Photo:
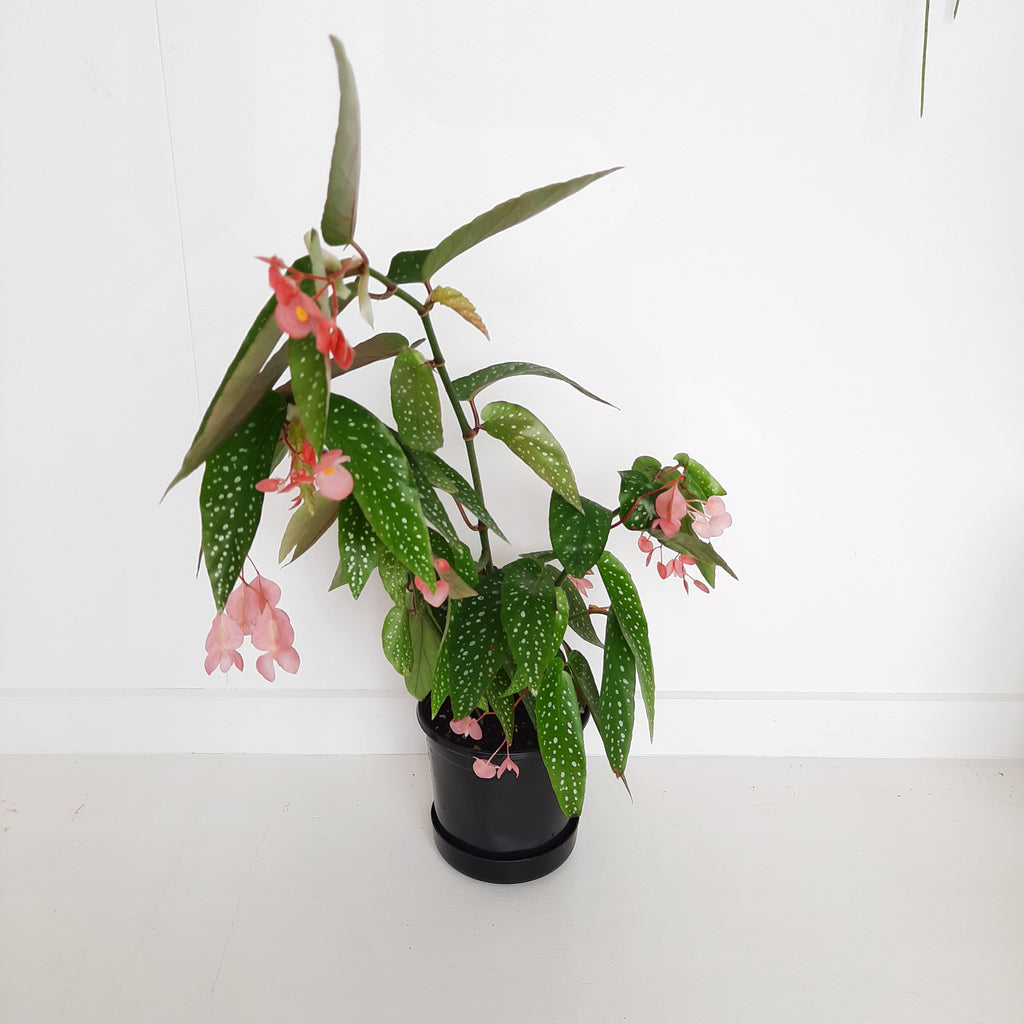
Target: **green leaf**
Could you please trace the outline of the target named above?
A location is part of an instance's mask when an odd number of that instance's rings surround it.
[[[467,545],[457,538],[451,542],[433,529],[429,533],[434,556],[447,560],[457,575],[467,584],[474,586],[479,576],[476,563]],[[442,579],[446,576],[442,573]]]
[[[584,655],[578,650],[571,650],[568,655],[567,664],[577,691],[590,711],[592,717],[599,732],[601,728],[600,715],[600,695],[589,663]]]
[[[434,372],[421,354],[412,349],[406,349],[396,356],[393,363],[390,380],[392,409],[401,441],[408,448],[419,451],[434,451],[444,444],[440,400]]]
[[[358,598],[377,563],[378,555],[378,540],[357,502],[350,498],[336,503],[338,523],[338,543],[341,568],[354,598]],[[400,565],[403,589],[407,586],[408,574]],[[397,567],[397,560],[390,556]]]
[[[389,429],[369,411],[344,396],[331,395],[326,435],[328,448],[340,448],[350,459],[346,466],[353,478],[353,493],[370,525],[391,551],[411,572],[425,580],[434,579],[429,540],[418,494],[407,459]]]
[[[595,631],[586,603],[573,583],[566,578],[562,578],[560,585],[561,589],[566,596],[569,615],[568,626],[583,639],[601,648],[604,644]],[[561,574],[552,566],[547,566],[546,571],[554,580]]]
[[[560,592],[541,564],[530,559],[520,559],[505,567],[501,592],[501,619],[506,639],[516,664],[516,672],[513,681],[517,690],[528,688],[536,691],[564,636],[568,614],[568,606],[563,594],[564,618],[561,614],[556,595]]]
[[[451,495],[467,510],[503,540],[507,540],[477,495],[471,484],[452,467],[436,454],[428,452],[413,452],[410,459],[422,472],[431,485]]]
[[[292,562],[311,548],[330,527],[338,516],[340,503],[326,498],[318,492],[314,492],[309,503],[304,502],[295,509],[285,530],[279,550],[279,562],[284,562],[290,553]],[[351,506],[356,503],[348,502]]]
[[[491,236],[524,221],[577,192],[588,185],[620,168],[612,168],[532,190],[502,203],[451,233],[430,251],[423,260],[415,280],[426,282],[443,266],[459,255]]]
[[[537,729],[541,752],[553,788],[563,813],[570,817],[578,816],[581,812],[584,800],[586,777],[586,762],[580,712],[571,678],[563,669],[561,661],[556,661],[549,668],[541,684],[536,700]]]
[[[632,649],[623,634],[614,611],[608,613],[607,619],[600,699],[601,717],[601,734],[608,760],[615,774],[621,776],[625,769],[632,738],[635,714],[636,662]]]
[[[448,624],[446,639],[449,648],[451,697],[453,716],[457,719],[467,716],[476,706],[502,664],[504,657],[504,635],[501,618],[501,574],[495,573],[482,578],[477,586],[478,596],[458,603],[458,614]]]
[[[384,541],[376,537],[376,557],[378,573],[385,591],[396,605],[402,605],[409,590],[409,573],[407,569],[388,548]],[[433,578],[433,570],[430,577]]]
[[[710,567],[712,577],[707,581],[713,586],[714,577],[713,567],[718,566],[734,578],[739,579],[732,569],[718,553],[711,544],[693,535],[691,527],[688,520],[672,538],[668,538],[659,530],[653,530],[650,535],[671,550],[693,557],[707,580],[703,567]]]
[[[552,491],[549,507],[549,531],[554,551],[565,569],[574,577],[581,578],[595,565],[607,542],[612,515],[611,511],[588,498],[581,497],[583,512],[579,511]]]
[[[502,441],[562,497],[570,504],[582,512],[582,507],[574,475],[563,449],[543,423],[530,411],[520,406],[504,402],[491,402],[481,412],[481,426],[484,431]]]
[[[509,683],[508,677],[503,672],[499,671],[492,681],[485,694],[489,704],[501,723],[506,738],[511,745],[514,736],[515,716],[515,697],[506,693]]]
[[[631,467],[632,471],[639,473],[647,479],[651,484],[662,470],[661,463],[656,459],[649,456],[641,456],[636,459]]]
[[[441,645],[441,634],[431,615],[427,612],[424,602],[417,597],[412,611],[408,618],[408,627],[410,636],[412,653],[412,665],[409,671],[405,673],[405,681],[408,692],[417,700],[421,700],[430,692],[432,687]]]
[[[317,453],[322,450],[328,404],[329,386],[325,357],[317,351],[315,338],[309,336],[301,339],[289,339],[287,347],[293,394],[304,427],[308,437]]]
[[[704,466],[692,459],[684,453],[676,454],[676,460],[685,468],[685,475],[684,486],[691,495],[701,501],[705,501],[713,495],[726,495],[726,491]]]
[[[398,673],[404,675],[412,671],[413,663],[413,654],[409,628],[409,616],[405,605],[392,607],[386,615],[382,630],[382,647],[387,658]]]
[[[363,366],[395,356],[402,351],[409,348],[408,340],[400,334],[392,332],[386,332],[375,335],[353,347],[353,362],[348,370],[343,372],[350,373]]]
[[[611,406],[612,404],[590,392],[574,381],[554,369],[527,362],[505,362],[487,367],[451,382],[458,400],[468,402],[487,386],[501,380],[520,375],[531,375],[557,379],[569,384],[579,392],[594,400]]]
[[[633,531],[647,531],[656,516],[655,503],[657,494],[651,493],[658,485],[635,469],[619,471],[620,480],[619,501],[619,515],[624,526]]]
[[[202,464],[226,439],[232,436],[278,379],[284,369],[284,363],[278,359],[271,365],[268,361],[282,334],[274,318],[277,300],[272,296],[258,314],[226,372],[201,422],[198,430],[177,474],[166,489],[165,494]],[[309,273],[311,262],[305,257],[293,265]]]
[[[453,622],[460,606],[458,603],[449,603],[448,608],[448,613],[437,659],[431,689],[431,718],[436,717],[446,699],[450,698],[451,686],[450,636],[453,626]]]
[[[434,488],[427,479],[415,458],[407,449],[406,454],[409,460],[414,482],[417,488],[424,516],[428,523],[432,524],[446,540],[452,543],[461,543],[459,536]]]
[[[421,275],[421,269],[425,259],[429,254],[430,250],[416,250],[397,253],[392,259],[387,275],[390,280],[396,284],[417,283],[425,280]]]
[[[337,63],[340,94],[339,117],[330,169],[327,195],[321,223],[323,238],[330,245],[347,245],[352,241],[355,223],[360,171],[360,124],[358,99],[354,76],[341,42],[336,37],[330,36]]]
[[[288,405],[281,397],[272,393],[266,395],[233,436],[223,443],[207,461],[200,493],[203,553],[218,612],[222,610],[235,585],[259,525],[264,495],[255,489],[255,484],[268,475]]]
[[[598,561],[598,567],[621,631],[634,656],[652,739],[654,727],[654,701],[655,689],[653,663],[647,622],[637,590],[627,570],[615,556],[606,550]]]

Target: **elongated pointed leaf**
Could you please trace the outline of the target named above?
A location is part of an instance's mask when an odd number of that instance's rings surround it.
[[[481,426],[484,431],[502,441],[566,501],[582,513],[582,507],[574,475],[563,449],[547,428],[533,413],[521,406],[503,402],[491,402],[481,411]]]
[[[358,598],[377,563],[378,555],[378,540],[357,502],[351,497],[335,503],[338,522],[338,541],[340,565],[354,598]],[[405,586],[408,575],[403,569],[401,586]]]
[[[452,467],[436,454],[428,452],[413,452],[410,457],[433,486],[453,496],[464,508],[475,516],[503,540],[507,539],[481,501],[470,483]]]
[[[344,396],[331,395],[326,435],[328,448],[340,448],[350,459],[346,466],[353,476],[353,493],[370,525],[391,551],[411,572],[425,580],[434,580],[429,541],[417,491],[407,459],[388,428],[368,410]]]
[[[598,647],[603,647],[603,642],[595,631],[586,603],[573,583],[565,577],[559,584],[566,597],[569,615],[568,625],[577,635]],[[546,570],[553,579],[557,578],[559,574],[553,566],[545,566]]]
[[[386,332],[375,335],[353,347],[353,361],[346,373],[350,373],[366,365],[395,356],[400,352],[410,347],[408,341],[402,334],[391,332]]]
[[[428,523],[432,524],[446,540],[452,543],[460,542],[459,536],[439,497],[415,459],[410,457],[409,462],[415,484],[417,488],[424,516]],[[411,455],[407,450],[406,455]]]
[[[600,694],[589,663],[584,655],[579,650],[573,650],[568,653],[567,664],[576,689],[589,709],[596,727],[601,731],[600,708]]]
[[[387,277],[396,284],[415,283],[422,281],[421,270],[424,261],[429,254],[430,250],[401,251],[393,257],[389,267]]]
[[[621,631],[634,656],[652,740],[654,728],[654,704],[655,690],[653,660],[650,645],[647,621],[633,580],[624,566],[613,554],[605,551],[598,562],[598,567]]]
[[[433,370],[418,351],[407,349],[397,354],[393,362],[390,381],[392,409],[399,436],[405,447],[418,451],[435,451],[444,444],[439,395]]]
[[[460,602],[454,622],[449,624],[448,635],[453,716],[457,719],[467,716],[478,704],[504,660],[504,636],[501,618],[501,575],[496,573],[483,577],[477,586],[478,596]]]
[[[406,281],[427,281],[441,268],[457,256],[490,237],[530,218],[619,168],[611,168],[532,190],[500,204],[451,233],[424,256],[416,272],[414,262],[416,253],[400,253],[391,264],[393,269],[397,260],[404,271]]]
[[[413,663],[412,644],[409,629],[408,612],[406,607],[395,606],[390,609],[385,618],[382,629],[382,647],[387,658],[398,673],[404,675],[412,671]]]
[[[671,550],[693,557],[702,571],[707,566],[711,572],[711,578],[708,582],[713,586],[714,575],[713,570],[714,566],[718,566],[736,579],[739,579],[731,568],[711,544],[693,535],[691,526],[687,523],[670,539],[659,530],[654,530],[650,533],[656,540]]]
[[[515,700],[513,696],[506,693],[509,683],[508,678],[503,671],[499,671],[486,691],[485,695],[489,704],[502,726],[506,738],[511,745],[514,736],[515,718]]]
[[[268,475],[287,407],[283,399],[272,393],[267,394],[234,435],[208,459],[200,492],[200,505],[204,558],[218,612],[222,611],[230,593],[234,588],[259,524],[264,496],[254,485]]]
[[[600,697],[601,719],[601,733],[608,761],[617,776],[624,772],[630,748],[635,718],[636,662],[632,649],[624,637],[616,616],[613,610],[607,617]]]
[[[408,619],[408,624],[412,653],[412,667],[405,675],[406,688],[415,699],[422,700],[431,691],[441,644],[441,634],[431,615],[426,611],[424,603],[417,597]]]
[[[476,563],[467,545],[457,538],[452,542],[436,531],[430,529],[429,533],[434,556],[447,560],[456,574],[467,584],[474,586],[479,577]],[[441,573],[442,578],[446,578],[444,573]]]
[[[318,455],[321,451],[324,441],[329,392],[328,373],[324,356],[317,351],[315,338],[309,336],[301,339],[289,339],[287,347],[293,394],[305,430]]]
[[[352,241],[355,224],[360,172],[360,124],[358,99],[354,75],[341,42],[336,37],[330,36],[337,63],[340,94],[339,117],[330,169],[327,195],[321,223],[323,238],[330,245],[347,245]]]
[[[457,398],[461,401],[469,401],[491,384],[512,377],[523,375],[538,376],[560,380],[568,384],[589,398],[615,408],[612,404],[589,391],[568,377],[551,368],[527,362],[504,362],[487,367],[453,381],[453,388]]]
[[[451,603],[448,607],[448,614],[435,667],[433,681],[431,687],[431,717],[435,718],[439,712],[445,700],[450,698],[451,686],[450,637],[453,627],[454,620],[461,606],[457,603]]]
[[[685,468],[685,488],[694,497],[701,501],[705,501],[713,495],[724,496],[727,492],[703,465],[697,462],[684,453],[678,453],[675,458]]]
[[[563,813],[570,817],[578,816],[582,810],[584,800],[586,779],[586,762],[580,712],[572,681],[559,660],[549,667],[541,684],[536,700],[537,729],[541,752],[553,788]]]
[[[541,564],[530,559],[520,559],[505,567],[501,595],[501,618],[506,640],[516,664],[514,682],[517,690],[527,688],[536,691],[564,636],[568,614],[567,602],[561,594],[565,613],[562,617],[556,595],[561,593]]]
[[[607,543],[612,515],[611,511],[588,498],[581,497],[583,512],[579,511],[553,491],[549,505],[549,531],[554,551],[568,573],[577,578],[582,578],[597,562]]]
[[[376,545],[376,557],[378,573],[384,590],[396,605],[400,605],[404,602],[405,596],[409,591],[409,571],[396,557],[381,538],[377,537],[375,541]]]
[[[340,502],[327,499],[318,492],[313,494],[311,503],[304,502],[296,508],[285,530],[279,550],[279,562],[284,562],[290,554],[292,562],[312,547],[329,529],[339,514]]]

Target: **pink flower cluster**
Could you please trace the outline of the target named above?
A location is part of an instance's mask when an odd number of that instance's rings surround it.
[[[281,594],[280,586],[258,575],[251,584],[242,579],[229,596],[223,611],[214,618],[206,643],[205,670],[210,675],[216,667],[226,674],[233,665],[242,671],[244,664],[239,649],[245,636],[249,636],[254,647],[262,653],[256,664],[257,670],[268,681],[273,682],[275,678],[275,662],[286,672],[294,674],[299,669],[299,656],[293,646],[294,632],[287,614],[277,607]]]
[[[277,300],[275,319],[279,328],[292,339],[306,338],[311,333],[315,335],[317,351],[333,358],[342,370],[347,370],[353,362],[354,353],[344,336],[334,317],[325,316],[316,300],[300,289],[299,281],[305,279],[318,280],[289,267],[277,257],[263,258],[269,265],[269,282]],[[324,288],[330,287],[335,279],[329,278]],[[346,269],[345,264],[337,277]],[[336,293],[333,293],[336,307]]]
[[[300,451],[296,449],[288,442],[286,425],[283,439],[291,452],[292,462],[288,478],[268,478],[260,481],[255,485],[257,490],[266,493],[284,493],[303,486],[311,486],[330,500],[342,500],[350,494],[354,484],[352,475],[342,464],[351,460],[339,448],[325,452],[318,458],[314,447],[308,440],[304,440]],[[296,495],[292,503],[292,508],[301,503],[301,495]]]

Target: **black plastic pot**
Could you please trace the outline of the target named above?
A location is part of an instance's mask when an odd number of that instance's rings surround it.
[[[418,705],[417,718],[427,738],[434,797],[431,813],[436,847],[446,862],[465,875],[493,883],[515,883],[529,881],[550,873],[566,861],[574,847],[579,818],[567,818],[560,809],[539,750],[513,750],[513,757],[520,770],[519,777],[508,771],[501,778],[483,779],[474,774],[473,763],[476,757],[489,757],[492,751],[474,750],[452,733],[444,722],[440,731],[431,722],[429,697]]]

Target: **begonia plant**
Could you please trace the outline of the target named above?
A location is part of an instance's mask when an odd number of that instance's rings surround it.
[[[241,648],[246,636],[259,654],[255,667],[268,681],[299,668],[295,629],[280,606],[282,588],[254,569],[249,556],[265,499],[289,494],[293,510],[281,544],[281,559],[300,557],[328,532],[336,538],[337,568],[332,587],[347,586],[357,599],[375,572],[392,605],[382,624],[382,650],[416,700],[429,699],[433,717],[445,706],[451,734],[479,740],[481,717],[495,715],[506,739],[490,758],[477,758],[475,772],[484,779],[517,774],[514,721],[520,703],[532,719],[555,793],[566,815],[579,814],[587,772],[580,716],[589,708],[614,774],[624,776],[632,737],[637,684],[653,737],[655,682],[647,622],[630,571],[606,546],[612,527],[637,534],[638,560],[707,594],[719,571],[733,572],[709,542],[731,524],[719,482],[700,464],[682,452],[668,460],[643,455],[612,478],[607,505],[580,494],[564,448],[532,410],[502,399],[480,403],[489,387],[522,375],[537,375],[567,383],[589,399],[603,401],[557,370],[523,361],[501,361],[454,377],[434,327],[434,310],[446,306],[487,334],[475,307],[455,289],[433,283],[452,260],[496,233],[518,224],[613,172],[607,169],[527,192],[469,221],[431,248],[398,252],[383,271],[355,234],[360,155],[359,113],[353,74],[341,43],[332,38],[340,80],[340,112],[321,227],[305,234],[305,254],[292,262],[264,256],[270,293],[221,381],[171,487],[204,465],[200,497],[203,555],[217,610],[206,643],[206,673],[244,668]],[[492,538],[505,538],[487,502],[478,452],[480,442],[505,444],[550,489],[548,549],[496,559]],[[390,361],[391,417],[374,413],[344,394],[347,376],[384,359]],[[425,333],[425,347],[396,332],[371,333],[375,309],[403,307],[413,335]],[[445,447],[442,400],[450,407],[461,434]],[[607,598],[594,603],[594,570]]]

